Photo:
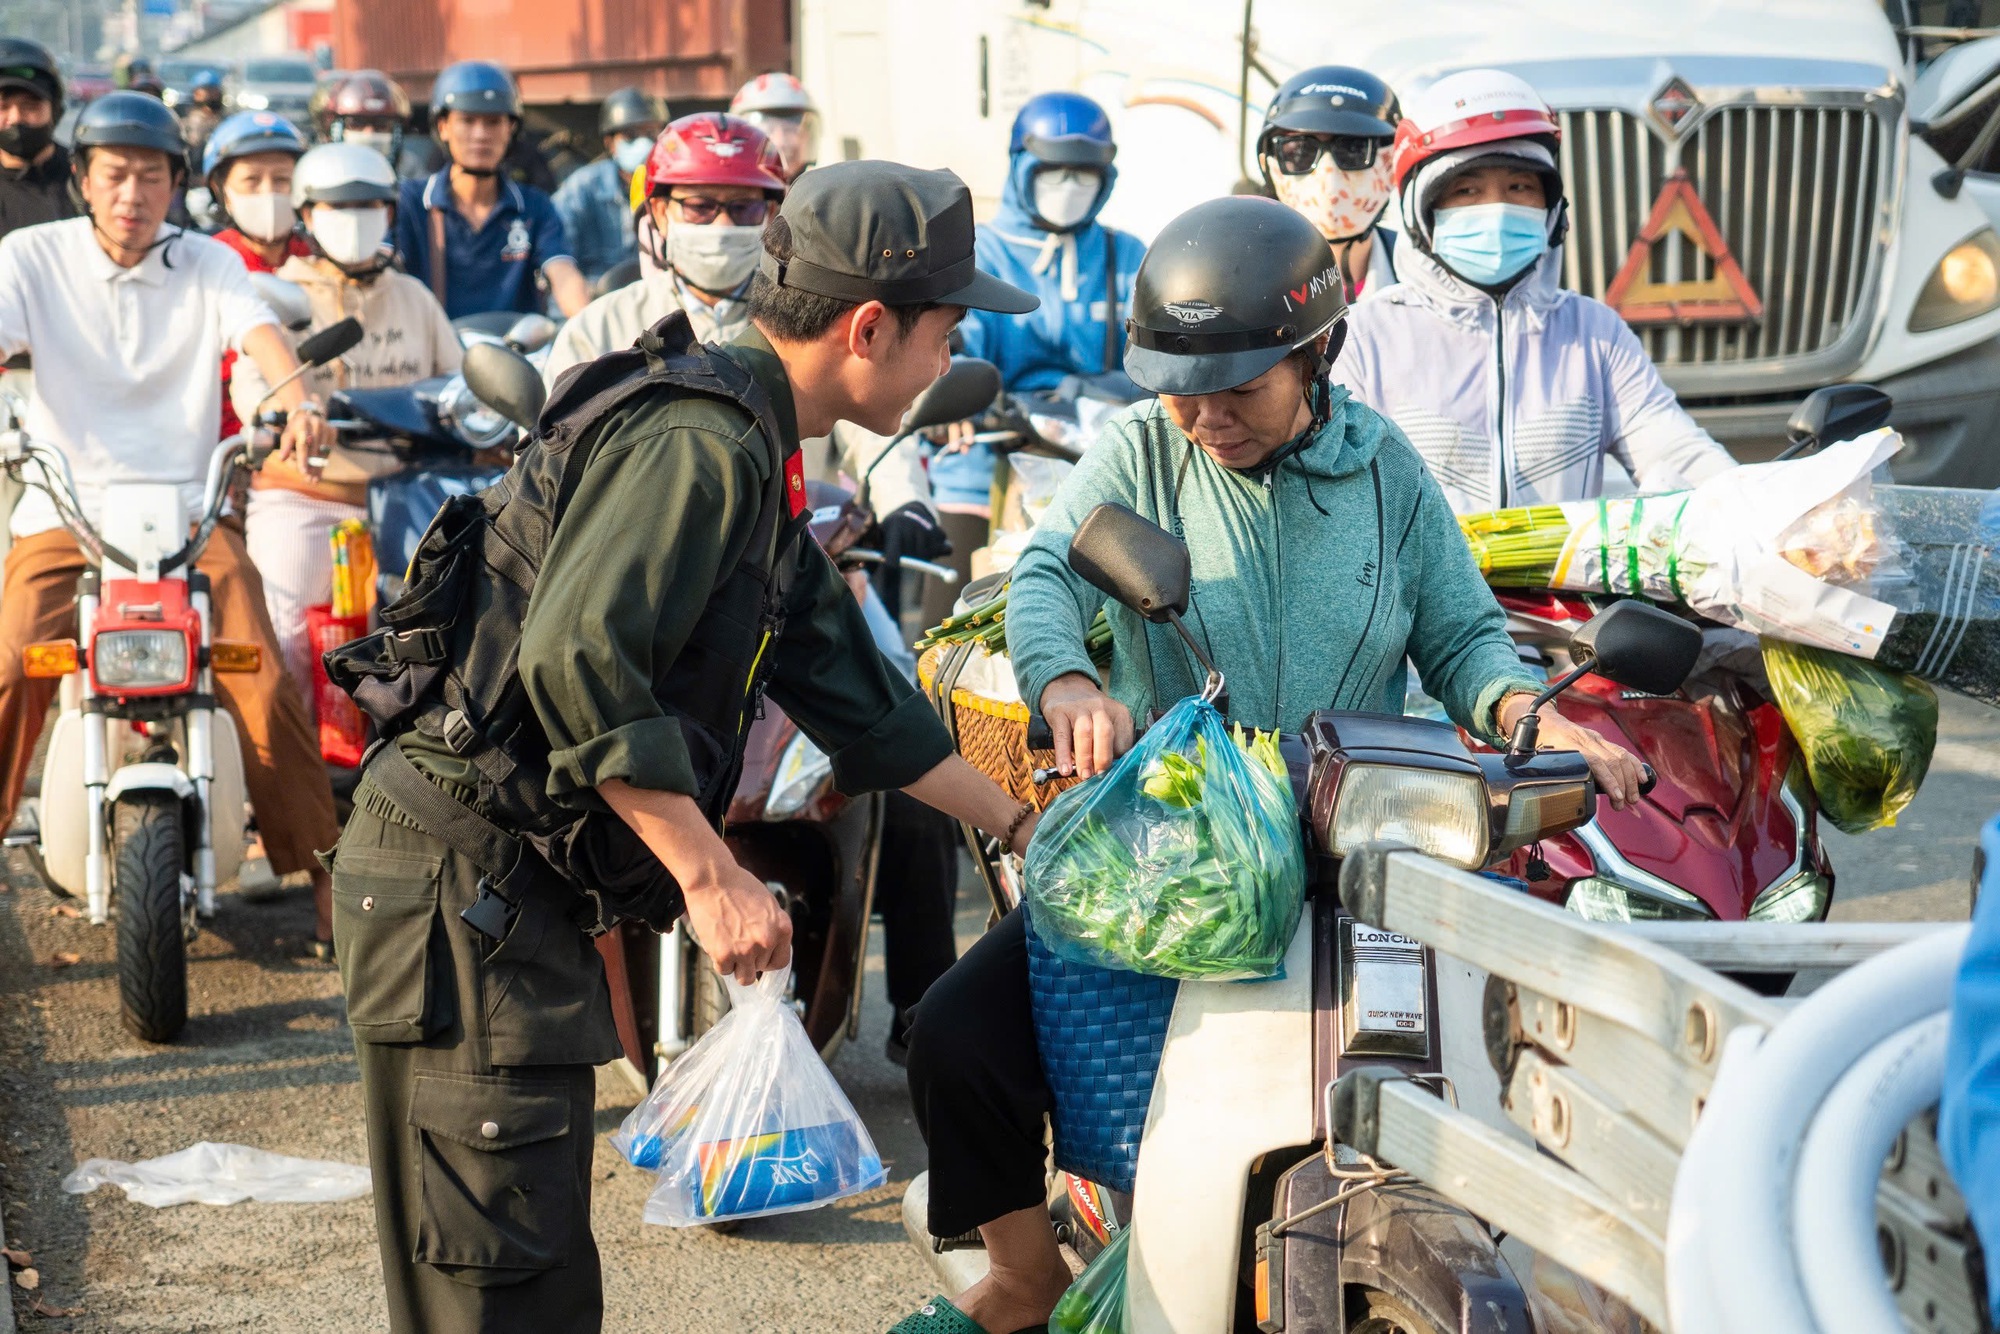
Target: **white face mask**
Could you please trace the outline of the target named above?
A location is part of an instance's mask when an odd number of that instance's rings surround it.
[[[1080,224],[1089,214],[1101,190],[1103,179],[1099,172],[1080,169],[1048,169],[1035,174],[1033,186],[1035,213],[1057,230],[1067,230]]]
[[[312,236],[323,253],[336,264],[351,267],[359,267],[375,262],[389,226],[388,208],[379,205],[363,208],[337,208],[322,206],[314,210],[309,226]]]
[[[292,231],[296,218],[290,197],[276,193],[244,194],[225,190],[226,206],[230,217],[241,232],[252,239],[268,243],[283,241]]]
[[[761,255],[762,228],[676,223],[668,228],[666,250],[669,265],[686,281],[707,292],[727,294],[734,291],[752,276]]]
[[[341,142],[353,144],[374,150],[393,162],[391,152],[395,142],[395,135],[392,131],[351,129],[343,133]]]
[[[640,137],[626,137],[618,140],[611,155],[621,173],[629,177],[644,165],[651,153],[654,143],[653,139]]]

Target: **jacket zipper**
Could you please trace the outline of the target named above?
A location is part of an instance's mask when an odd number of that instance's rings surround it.
[[[1507,385],[1505,357],[1504,300],[1495,300],[1495,321],[1494,363],[1497,386],[1495,413],[1492,431],[1499,477],[1496,508],[1507,508],[1511,502],[1511,470],[1506,449]]]
[[[1280,600],[1277,604],[1267,604],[1271,621],[1277,628],[1276,668],[1274,677],[1271,725],[1274,729],[1282,726],[1279,710],[1282,689],[1285,641],[1282,590],[1285,586],[1282,516],[1275,485],[1277,475],[1281,468],[1281,464],[1266,475],[1264,482],[1273,517],[1275,551],[1277,570],[1274,596]]]

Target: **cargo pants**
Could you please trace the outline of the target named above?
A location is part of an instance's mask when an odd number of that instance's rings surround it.
[[[364,776],[333,859],[334,935],[361,1074],[379,1240],[392,1334],[596,1334],[602,1321],[601,1270],[589,1216],[594,1138],[594,1067],[619,1053],[602,964],[590,940],[563,916],[559,891],[529,893],[504,941],[493,942],[459,919],[478,893],[479,867],[429,835]]]

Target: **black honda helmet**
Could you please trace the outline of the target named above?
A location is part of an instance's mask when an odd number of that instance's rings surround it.
[[[19,37],[0,37],[0,89],[15,88],[23,89],[51,102],[55,119],[62,116],[65,90],[59,68],[51,52],[39,42]]]
[[[1147,251],[1136,278],[1124,365],[1128,377],[1153,393],[1189,395],[1219,392],[1252,381],[1322,334],[1332,334],[1322,362],[1329,366],[1344,336],[1347,307],[1340,273],[1325,240],[1305,217],[1275,200],[1254,196],[1232,196],[1201,203],[1166,224]]]
[[[669,119],[665,105],[660,99],[633,87],[622,87],[607,95],[601,104],[598,126],[599,137],[607,137],[635,127],[650,126],[656,129],[664,127]]]
[[[160,99],[144,93],[126,90],[106,94],[90,102],[79,115],[73,131],[73,142],[78,156],[77,171],[85,171],[89,150],[104,147],[123,147],[153,149],[167,154],[178,172],[186,167],[187,149],[178,117]]]
[[[1325,65],[1304,70],[1286,81],[1275,93],[1264,116],[1264,134],[1273,130],[1392,140],[1401,117],[1398,99],[1392,89],[1379,77],[1354,67]]]

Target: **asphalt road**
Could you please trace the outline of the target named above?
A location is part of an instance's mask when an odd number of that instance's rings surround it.
[[[143,1208],[109,1188],[81,1197],[61,1193],[60,1178],[86,1157],[142,1159],[208,1140],[237,1142],[308,1157],[365,1163],[358,1087],[335,972],[305,958],[311,914],[302,892],[262,905],[226,895],[220,915],[194,948],[191,1024],[180,1042],[162,1049],[134,1041],[118,1027],[111,933],[63,915],[17,862],[0,901],[0,1195],[10,1245],[33,1251],[46,1307],[83,1309],[72,1318],[31,1315],[29,1293],[9,1287],[24,1331],[369,1331],[384,1328],[369,1201],[330,1205]],[[881,1056],[887,1021],[877,958],[861,1036],[833,1065],[891,1167],[887,1187],[820,1211],[750,1224],[734,1236],[642,1226],[639,1216],[650,1181],[599,1144],[594,1222],[606,1264],[607,1329],[684,1332],[742,1329],[819,1334],[880,1332],[934,1290],[923,1263],[903,1238],[899,1193],[924,1160],[900,1072]],[[1948,698],[1932,780],[1895,829],[1856,839],[1833,834],[1838,918],[1888,920],[1960,917],[1968,910],[1967,877],[1978,823],[2000,808],[2000,712]],[[600,1079],[598,1133],[608,1135],[634,1098],[619,1079]],[[978,894],[967,885],[960,922],[967,934],[983,923]]]

